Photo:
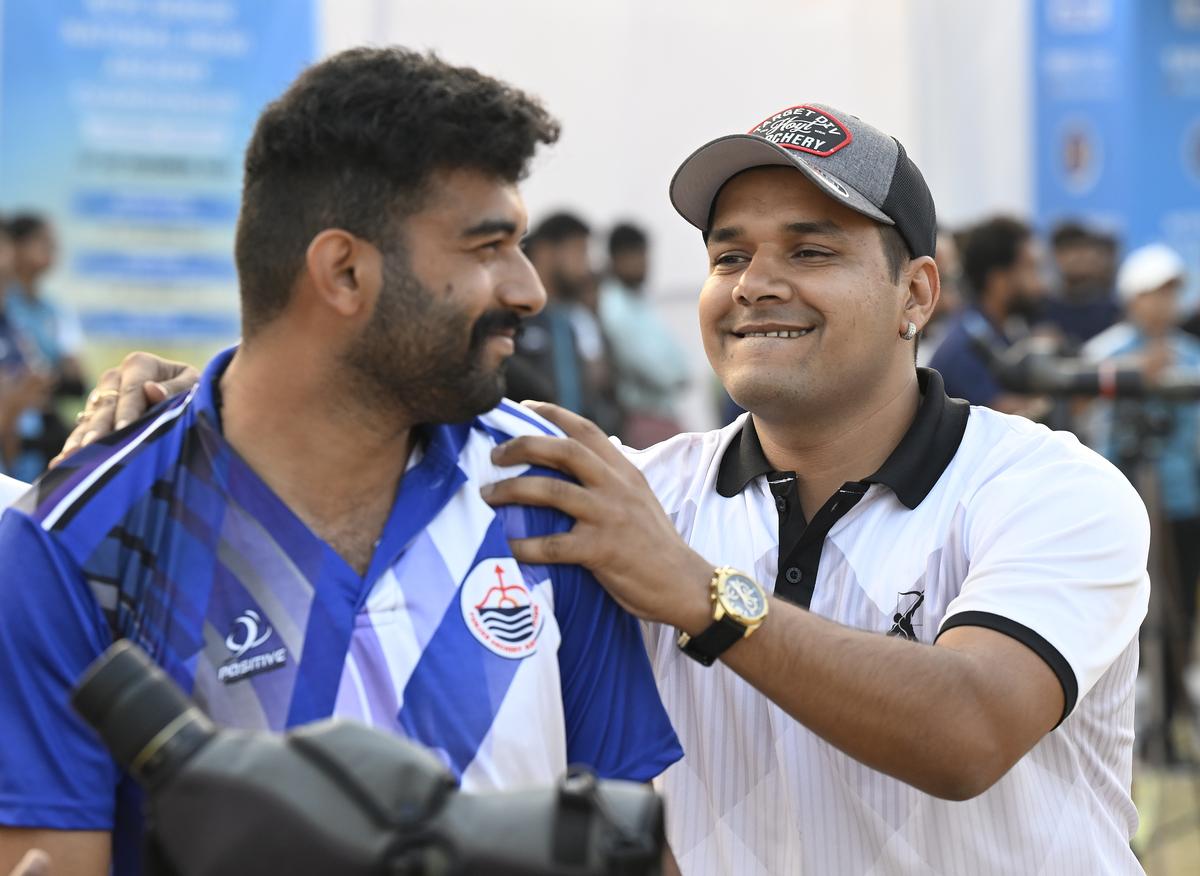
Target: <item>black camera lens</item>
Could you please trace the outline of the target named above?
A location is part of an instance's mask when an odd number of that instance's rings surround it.
[[[206,717],[191,705],[178,688],[143,651],[127,641],[117,641],[90,666],[73,692],[72,705],[99,734],[116,761],[140,781],[152,785],[173,771],[213,735],[213,727]]]

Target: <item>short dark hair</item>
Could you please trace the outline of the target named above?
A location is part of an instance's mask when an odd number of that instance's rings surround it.
[[[560,127],[535,98],[471,68],[453,66],[432,55],[396,47],[349,49],[309,68],[260,116],[246,152],[242,203],[236,236],[235,255],[241,291],[244,331],[248,334],[283,311],[310,240],[325,228],[338,227],[390,250],[383,244],[397,223],[420,208],[430,176],[438,170],[475,169],[512,183],[523,177],[538,143],[555,143]]]
[[[912,257],[908,245],[895,226],[879,223],[878,227],[884,253],[889,270],[891,279],[893,283],[897,281],[903,268]]]
[[[7,223],[7,230],[14,243],[20,243],[49,228],[49,222],[43,215],[35,213],[20,213],[13,216]]]
[[[1056,225],[1052,230],[1050,238],[1052,248],[1058,250],[1074,246],[1085,245],[1100,245],[1099,235],[1079,221],[1075,220],[1064,220]]]
[[[591,230],[587,223],[576,214],[566,211],[560,211],[549,215],[541,220],[527,236],[527,245],[533,245],[540,243],[558,244],[574,238],[590,236]]]
[[[645,250],[648,245],[648,235],[639,227],[629,222],[622,222],[614,226],[610,232],[608,240],[608,250],[610,257],[615,257],[621,253],[636,250]]]
[[[964,276],[976,297],[982,295],[993,272],[1010,269],[1016,264],[1022,247],[1032,236],[1031,228],[1021,221],[1008,217],[994,217],[977,225],[967,233],[962,249],[962,262]]]

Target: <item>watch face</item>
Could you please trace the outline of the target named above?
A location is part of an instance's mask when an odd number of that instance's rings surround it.
[[[765,595],[762,590],[755,582],[743,575],[735,574],[728,577],[724,580],[721,591],[721,600],[726,610],[739,619],[749,621],[755,620],[765,613],[766,607]]]

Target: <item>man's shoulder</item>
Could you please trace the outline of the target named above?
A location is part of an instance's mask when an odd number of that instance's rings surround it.
[[[476,417],[475,424],[497,444],[522,436],[541,436],[564,437],[564,433],[555,425],[537,414],[533,410],[506,398],[491,410]]]
[[[1036,503],[1039,495],[1068,495],[1081,504],[1103,501],[1114,503],[1113,511],[1125,508],[1142,513],[1140,500],[1125,476],[1103,456],[1084,445],[1070,432],[1053,430],[1020,416],[1001,413],[985,407],[973,407],[960,449],[952,464],[971,485],[967,493],[974,494],[990,486],[986,492],[994,498],[997,490],[1013,489],[1013,500],[1027,499]]]
[[[1101,465],[1121,476],[1102,456],[1081,443],[1073,433],[1052,429],[1019,415],[1003,413],[983,406],[972,406],[960,451],[965,451],[965,455],[993,460],[993,466],[1002,469],[1009,466],[1036,467],[1050,463],[1077,462],[1087,465]]]
[[[747,415],[743,414],[725,427],[704,432],[687,432],[679,434],[642,450],[621,446],[622,452],[642,473],[660,501],[669,510],[681,497],[698,491],[715,490],[717,472],[726,449],[741,430]]]
[[[14,504],[13,508],[49,534],[70,534],[64,541],[84,551],[104,537],[113,524],[123,518],[136,503],[143,500],[164,474],[175,466],[179,459],[180,437],[194,422],[188,396],[181,396],[155,408],[129,426],[81,449],[37,480]]]
[[[471,421],[462,437],[457,459],[457,466],[473,489],[509,478],[532,476],[569,479],[567,475],[554,469],[531,465],[499,466],[491,458],[492,449],[503,443],[523,436],[565,438],[564,433],[555,425],[529,409],[506,398],[494,408]],[[507,526],[514,524],[529,535],[563,531],[571,527],[571,520],[557,509],[513,504],[497,511]],[[521,519],[520,524],[511,519],[514,515]]]
[[[1129,351],[1137,344],[1137,330],[1130,323],[1120,322],[1107,328],[1091,339],[1084,345],[1081,352],[1084,358],[1094,360],[1100,360]]]

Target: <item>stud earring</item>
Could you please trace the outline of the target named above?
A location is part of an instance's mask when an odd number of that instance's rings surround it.
[[[918,330],[917,325],[910,320],[904,333],[900,335],[903,340],[907,341],[911,341],[916,337]]]

